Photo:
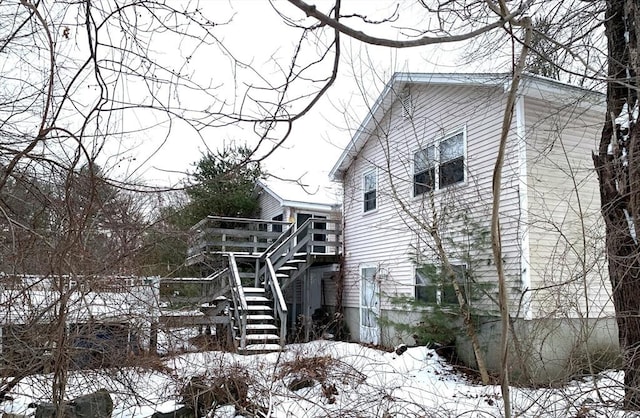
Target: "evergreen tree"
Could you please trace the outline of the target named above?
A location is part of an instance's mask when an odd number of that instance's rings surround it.
[[[251,161],[251,151],[248,147],[232,145],[214,153],[208,152],[196,163],[196,170],[191,176],[190,183],[186,190],[189,200],[180,221],[186,226],[191,226],[207,216],[250,217],[255,215],[258,208],[258,202],[254,192],[256,182],[263,174],[259,162]]]
[[[206,152],[195,165],[195,170],[188,181],[185,198],[160,208],[158,218],[146,236],[145,249],[140,262],[146,274],[177,277],[199,275],[198,271],[183,265],[188,247],[189,228],[208,216],[241,217],[252,217],[257,213],[258,201],[254,191],[256,182],[263,174],[259,162],[251,161],[251,150],[245,146],[230,145],[216,152]]]

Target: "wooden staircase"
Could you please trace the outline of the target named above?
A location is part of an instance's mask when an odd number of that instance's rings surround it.
[[[228,224],[242,221],[247,223],[259,221],[253,220],[208,217],[193,228],[199,233],[190,249],[190,258],[194,263],[206,259],[206,253],[221,255],[226,261],[225,277],[228,277],[229,305],[232,338],[238,352],[247,354],[269,352],[282,350],[286,342],[287,331],[288,309],[282,291],[297,280],[313,264],[309,248],[334,248],[333,257],[339,257],[339,221],[311,218],[296,228],[290,228],[274,236],[272,232],[260,229],[249,231],[245,230],[239,231],[237,240],[230,239],[232,230],[228,229]],[[219,228],[211,228],[205,221],[223,222]],[[319,242],[313,237],[321,236],[325,239]],[[326,224],[331,224],[333,229],[327,229]],[[219,250],[211,250],[219,246]]]
[[[260,353],[277,351],[281,350],[279,327],[276,324],[273,307],[273,300],[267,296],[264,288],[248,287],[244,287],[244,293],[247,304],[246,327],[246,343],[244,347],[239,347],[240,353]],[[238,346],[241,346],[241,336],[236,336]],[[237,334],[241,334],[241,329],[236,329]]]
[[[237,351],[241,353],[262,353],[282,350],[286,342],[287,318],[288,312],[276,274],[270,262],[263,262],[259,257],[229,253],[226,256],[229,263],[229,277],[232,300],[230,307],[232,323],[232,334]],[[243,261],[245,265],[254,265],[254,272],[248,274],[253,277],[252,283],[248,284],[246,278],[247,272],[240,273],[238,269],[238,261]],[[264,276],[259,276],[258,271],[264,271]],[[266,269],[261,269],[262,263],[266,264]],[[279,275],[285,274],[280,271]]]

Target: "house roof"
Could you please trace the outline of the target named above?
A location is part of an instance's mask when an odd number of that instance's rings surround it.
[[[329,177],[336,182],[342,180],[345,172],[354,160],[369,138],[369,133],[373,131],[377,123],[391,107],[404,87],[408,85],[431,85],[436,86],[443,85],[472,87],[477,86],[502,88],[506,92],[512,79],[509,73],[406,73],[398,72],[393,75],[371,108],[330,172]],[[524,96],[555,101],[559,100],[581,102],[604,107],[604,94],[540,76],[527,74],[522,77],[519,94]]]
[[[339,206],[341,197],[339,185],[334,183],[328,184],[310,184],[306,181],[289,181],[270,177],[271,178],[258,180],[257,186],[273,197],[279,202],[281,206],[293,207],[301,209],[311,210],[330,211],[335,209]]]

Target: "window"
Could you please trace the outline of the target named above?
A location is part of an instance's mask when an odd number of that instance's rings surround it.
[[[275,223],[273,224],[272,225],[272,231],[275,232],[279,232],[279,233],[283,232],[283,225],[280,223]],[[280,222],[278,221],[283,221],[283,215],[281,214],[278,215],[273,217],[272,220],[275,221]]]
[[[452,184],[464,181],[464,142],[463,133],[461,132],[440,142],[439,147],[439,158],[440,162],[439,169],[439,187],[442,188]]]
[[[373,211],[377,206],[376,198],[377,200],[377,181],[375,169],[364,174],[363,181],[363,192],[364,212]]]
[[[452,136],[446,137],[435,144],[429,146],[418,151],[414,155],[414,170],[413,189],[414,197],[434,190],[437,183],[439,189],[464,181],[464,133],[460,132]]]
[[[456,296],[453,284],[451,284],[450,279],[446,277],[444,271],[432,264],[426,264],[416,269],[415,278],[415,299],[430,304],[446,305],[459,304]],[[456,279],[466,299],[469,293],[466,266],[462,264],[458,265],[451,265],[456,275]]]
[[[435,183],[435,146],[430,146],[414,154],[414,196],[416,196],[433,190]]]

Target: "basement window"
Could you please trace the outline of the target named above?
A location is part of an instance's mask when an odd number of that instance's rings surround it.
[[[415,275],[415,299],[427,304],[444,305],[458,305],[458,302],[454,287],[449,278],[446,277],[445,273],[441,267],[431,264],[426,264],[416,268]],[[465,298],[469,293],[468,277],[465,264],[452,264],[456,279]],[[471,302],[467,298],[467,303]]]

